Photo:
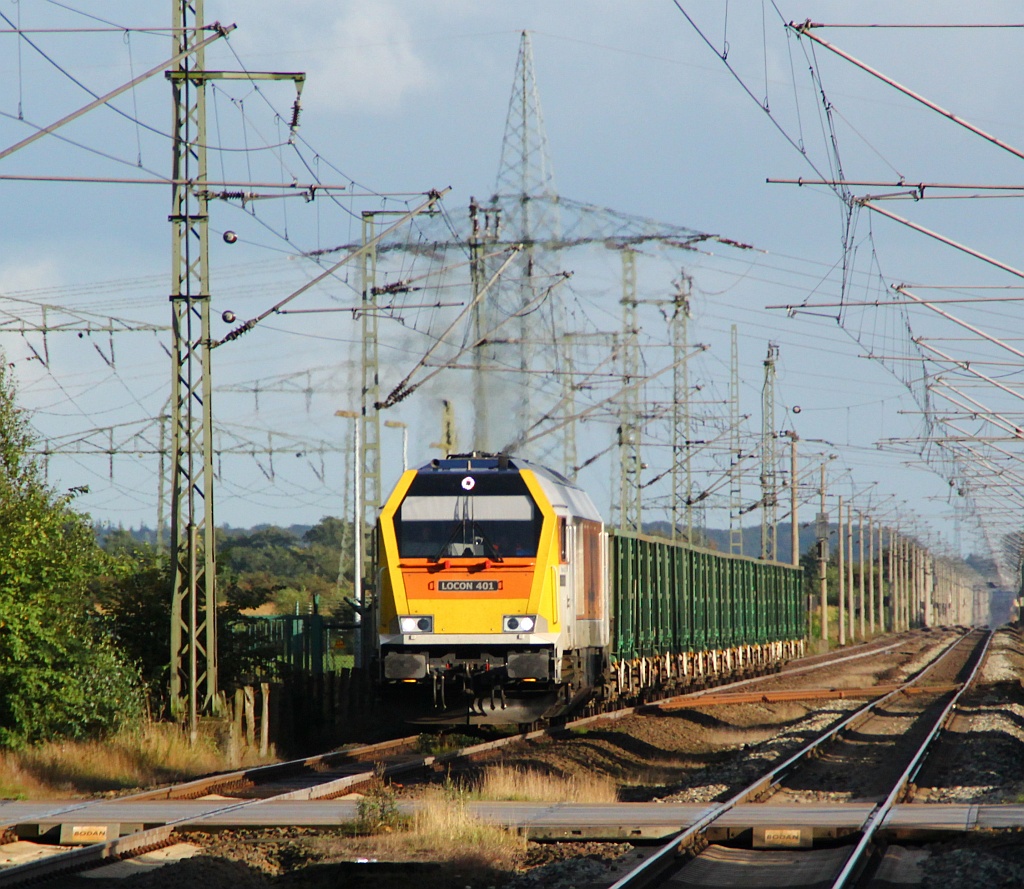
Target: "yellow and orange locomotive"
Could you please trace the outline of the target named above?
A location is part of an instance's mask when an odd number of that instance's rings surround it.
[[[383,683],[430,684],[436,705],[461,721],[529,722],[567,705],[593,688],[607,665],[609,634],[603,526],[598,512],[588,495],[559,474],[518,459],[473,454],[437,460],[404,474],[382,510],[379,521],[378,670]]]

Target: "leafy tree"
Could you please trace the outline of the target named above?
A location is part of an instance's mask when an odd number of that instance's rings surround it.
[[[170,643],[170,607],[173,576],[168,559],[161,559],[154,546],[136,541],[126,532],[105,535],[103,547],[110,557],[108,573],[94,580],[92,586],[93,596],[108,624],[111,633],[124,653],[138,668],[147,693],[151,712],[159,715],[167,711],[167,693],[169,685]]]
[[[272,527],[257,530],[249,534],[234,536],[226,540],[220,534],[218,542],[218,562],[221,570],[229,570],[241,574],[253,572],[262,572],[291,577],[303,574],[306,566],[300,538],[291,532],[280,528]]]
[[[93,592],[119,646],[138,667],[148,695],[151,713],[162,715],[169,714],[170,638],[173,566],[150,545],[117,533],[105,535],[104,547],[114,559],[114,570],[94,583]],[[254,646],[247,635],[238,631],[244,622],[238,602],[224,599],[224,590],[220,589],[217,622],[218,650],[218,678],[220,686],[226,688],[244,684],[273,658],[273,648]],[[229,593],[238,589],[229,587]]]
[[[39,466],[31,455],[32,439],[24,415],[16,406],[14,389],[4,364],[0,361],[0,746],[9,747],[51,738],[96,736],[139,718],[143,702],[136,670],[114,645],[102,618],[90,607],[89,581],[106,569],[105,555],[97,546],[87,517],[72,510],[70,496],[59,496],[45,484]]]
[[[350,525],[336,517],[324,516],[317,525],[310,528],[303,534],[303,540],[309,545],[318,545],[338,551],[341,549],[350,534]]]
[[[343,599],[352,589],[350,560],[345,560],[342,590],[338,586],[339,563],[351,537],[351,526],[336,517],[325,517],[300,537],[292,531],[271,526],[259,528],[251,532],[234,532],[229,536],[220,532],[217,561],[221,597],[228,604],[240,610],[253,610],[270,605],[276,613],[291,613],[297,608],[305,612],[316,600],[321,612],[348,617],[352,611]]]
[[[220,587],[220,596],[230,605],[241,611],[259,609],[274,598],[278,593],[287,587],[280,577],[267,571],[252,571],[237,576],[223,575]]]
[[[326,517],[300,537],[293,530],[263,526],[250,531],[217,529],[218,658],[219,684],[226,689],[246,682],[274,656],[272,649],[255,645],[243,613],[270,606],[277,613],[305,612],[316,598],[323,612],[349,618],[351,611],[342,598],[351,591],[351,581],[338,591],[339,554],[351,538],[351,527],[338,518]],[[109,558],[106,573],[92,583],[93,596],[121,650],[139,667],[153,713],[166,713],[170,658],[170,607],[173,578],[171,565],[154,547],[124,529],[105,527],[94,530]]]

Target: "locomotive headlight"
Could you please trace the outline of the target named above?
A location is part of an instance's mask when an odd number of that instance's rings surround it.
[[[398,620],[400,633],[404,634],[427,633],[433,632],[433,616],[427,616],[415,615],[413,616],[399,616]]]
[[[513,633],[527,633],[533,631],[537,623],[537,619],[535,615],[505,615],[503,618],[503,631]]]

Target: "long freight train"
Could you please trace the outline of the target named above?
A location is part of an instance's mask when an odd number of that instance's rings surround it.
[[[428,721],[466,723],[528,723],[620,699],[632,701],[724,677],[766,671],[802,653],[806,615],[800,572],[791,567],[605,529],[590,496],[560,474],[517,458],[474,454],[439,459],[404,473],[381,511],[377,528],[376,675],[384,689],[430,701]]]

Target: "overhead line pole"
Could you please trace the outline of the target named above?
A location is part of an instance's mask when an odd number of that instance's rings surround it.
[[[692,421],[690,403],[689,365],[685,362],[673,375],[672,431],[671,450],[672,455],[671,476],[672,501],[669,512],[671,520],[671,540],[676,541],[682,525],[686,542],[692,545],[694,541],[694,530],[692,495]],[[688,348],[691,278],[681,271],[673,301],[672,327],[673,351],[685,353]]]
[[[619,458],[618,467],[620,528],[642,532],[641,472],[642,468],[642,433],[640,413],[642,383],[622,389],[619,410]],[[630,246],[621,252],[622,266],[623,346],[621,355],[624,384],[641,380],[639,369],[639,335],[637,315],[637,286],[636,253]]]
[[[849,633],[848,637],[851,644],[855,641],[856,629],[856,623],[853,568],[853,525],[852,498],[847,502],[846,531],[847,561],[847,614],[849,622]]]
[[[777,556],[777,522],[778,506],[775,413],[775,387],[776,363],[780,348],[774,343],[769,343],[766,358],[764,362],[764,379],[762,393],[762,435],[761,448],[762,452],[760,482],[762,497],[761,524],[761,558],[770,561],[775,561]]]
[[[818,579],[819,581],[821,638],[825,651],[829,648],[828,627],[827,570],[830,549],[829,542],[829,529],[826,508],[826,464],[823,460],[820,469],[820,508],[817,525],[818,539]]]
[[[205,65],[205,47],[231,30],[214,24],[215,36],[197,39],[204,26],[204,0],[174,0],[173,69],[165,72],[172,88],[174,110],[171,223],[172,227],[172,436],[171,547],[173,566],[170,641],[170,708],[173,716],[186,723],[191,742],[197,741],[199,716],[218,714],[224,708],[218,685],[213,444],[211,351],[215,346],[210,333],[210,290],[208,230],[208,202],[211,196],[207,179],[206,83],[210,80],[293,80],[299,93],[306,75],[294,73],[207,71]],[[130,87],[131,83],[48,128],[49,132]],[[255,319],[225,338],[232,339],[262,319]],[[299,104],[297,99],[291,129],[297,126]],[[142,78],[167,67],[167,62]]]
[[[839,494],[838,501],[838,522],[837,533],[838,555],[838,645],[843,647],[846,643],[845,597],[846,576],[845,563],[845,532],[843,502],[843,497]]]
[[[737,325],[732,323],[730,331],[730,397],[729,401],[730,421],[730,457],[729,526],[729,550],[731,554],[742,555],[743,549],[742,502],[743,476],[741,463],[740,398],[739,363]]]
[[[198,716],[219,711],[217,664],[211,401],[207,200],[204,183],[207,173],[205,111],[205,43],[194,40],[203,22],[203,0],[179,0],[174,6],[177,67],[171,78],[175,111],[172,180],[190,183],[172,186],[172,324],[173,328],[172,467],[171,550],[173,562],[171,625],[170,701],[172,716],[186,723],[191,742],[198,738]]]

